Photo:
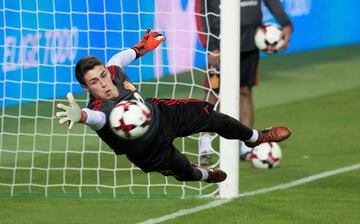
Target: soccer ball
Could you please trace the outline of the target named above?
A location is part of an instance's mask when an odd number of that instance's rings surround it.
[[[256,30],[255,35],[255,44],[257,48],[267,53],[272,54],[277,52],[284,44],[284,40],[282,36],[282,31],[280,27],[274,24],[270,23],[269,24],[265,24],[261,26]]]
[[[279,166],[282,155],[280,146],[276,143],[275,142],[272,142],[268,143],[263,143],[255,147],[254,148],[251,154],[250,158],[252,163],[254,167],[261,169],[271,169],[271,168]]]
[[[124,139],[135,139],[139,138],[145,134],[149,128],[150,123],[151,119],[151,113],[149,108],[143,103],[139,101],[135,100],[130,100],[126,101],[122,101],[117,104],[112,110],[109,116],[110,126],[113,132],[118,136]]]

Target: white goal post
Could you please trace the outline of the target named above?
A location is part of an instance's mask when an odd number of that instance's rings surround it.
[[[239,95],[240,71],[240,4],[240,0],[221,0],[220,15],[221,26],[220,43],[221,53],[220,51],[221,69],[220,74],[222,74],[220,80],[220,99],[221,103],[220,107],[220,111],[235,118],[239,118],[239,108],[240,93]],[[239,141],[220,138],[220,168],[224,170],[228,175],[226,181],[220,183],[220,198],[232,198],[238,196],[239,192]]]

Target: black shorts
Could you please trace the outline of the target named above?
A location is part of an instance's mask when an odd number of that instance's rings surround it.
[[[258,77],[257,70],[259,59],[259,51],[257,50],[252,50],[254,51],[242,52],[241,54],[240,75],[240,87],[247,86],[251,89],[252,87],[256,85],[258,81]],[[211,87],[214,91],[218,93],[219,92],[219,88],[214,88],[215,85],[215,87],[219,87],[219,83],[213,82],[214,79],[218,82],[220,81],[219,76],[221,75],[217,73],[213,73],[209,69],[208,74],[209,77],[205,77],[204,84],[204,85],[207,89]],[[211,86],[209,82],[209,80],[211,82]]]
[[[129,158],[133,163],[139,167],[145,172],[150,172],[154,171],[163,172],[173,168],[171,161],[175,161],[177,157],[182,157],[181,162],[175,166],[182,170],[188,170],[190,166],[189,161],[177,152],[174,152],[177,150],[173,144],[174,138],[188,136],[196,133],[208,130],[209,126],[210,113],[213,111],[213,105],[205,101],[193,99],[161,99],[153,98],[152,103],[158,108],[159,116],[159,123],[158,132],[143,154],[138,158]]]
[[[212,111],[214,106],[206,101],[195,99],[159,99],[153,98],[152,101],[157,107],[159,110],[159,122],[160,120],[159,128],[160,133],[165,134],[173,141],[176,137],[181,137],[188,136],[192,134],[197,133],[201,131],[207,127],[209,116]]]

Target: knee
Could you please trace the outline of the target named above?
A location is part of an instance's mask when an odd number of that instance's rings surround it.
[[[252,89],[247,86],[244,86],[240,88],[240,97],[250,97],[252,93],[251,90]]]
[[[230,125],[231,121],[233,118],[225,114],[214,111],[210,114],[210,120],[208,123],[209,131],[212,132],[216,132],[218,133],[225,129]]]

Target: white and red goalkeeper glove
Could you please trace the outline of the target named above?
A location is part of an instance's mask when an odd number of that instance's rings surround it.
[[[72,93],[67,93],[67,97],[69,104],[68,106],[65,105],[60,103],[56,105],[59,109],[63,110],[61,111],[56,113],[56,117],[59,118],[59,123],[61,124],[65,124],[63,123],[68,122],[68,129],[70,130],[73,126],[75,124],[80,122],[81,123],[85,122],[86,118],[86,114],[85,111],[81,110],[79,106],[76,102],[74,98]]]
[[[153,50],[161,44],[161,42],[165,40],[166,38],[161,33],[155,32],[151,32],[151,30],[149,27],[146,32],[141,41],[131,48],[135,50],[136,54],[136,58],[138,58],[142,56],[148,52]]]

